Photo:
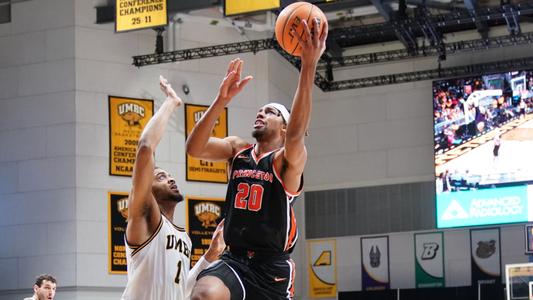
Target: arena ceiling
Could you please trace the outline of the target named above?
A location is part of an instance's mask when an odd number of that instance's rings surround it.
[[[326,54],[321,58],[315,83],[325,91],[345,89],[438,78],[444,73],[440,68],[440,61],[446,60],[446,55],[466,51],[473,51],[491,48],[533,43],[533,32],[525,32],[522,28],[533,20],[533,0],[525,1],[499,0],[340,0],[307,1],[317,5],[326,13],[330,27],[328,37]],[[273,31],[273,18],[280,11],[264,12],[227,18],[222,13],[222,0],[168,0],[169,15],[180,15],[217,20],[230,21],[238,29]],[[297,68],[298,61],[282,52],[271,38],[267,39],[175,51],[168,53],[160,52],[134,57],[134,65],[139,66],[247,52],[275,49]],[[425,73],[417,72],[383,76],[346,81],[335,85],[333,74],[335,69],[358,65],[407,59],[429,55],[435,56],[439,63],[439,70],[429,70]],[[96,23],[114,22],[114,0],[109,0],[108,5],[96,7]],[[447,35],[465,31],[477,31],[478,37],[462,41],[446,42]],[[352,49],[366,45],[375,45],[373,52],[354,56]],[[395,41],[399,45],[396,50],[380,51],[378,45]],[[449,76],[461,75],[465,72],[482,72],[474,68],[463,70],[448,70]],[[507,33],[494,36],[490,34],[494,27],[507,28]],[[520,64],[533,65],[533,56],[530,60],[517,62]],[[282,8],[296,0],[281,0]],[[509,63],[503,62],[502,68],[506,68]]]

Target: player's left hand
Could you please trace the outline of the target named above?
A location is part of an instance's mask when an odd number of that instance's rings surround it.
[[[294,36],[296,36],[302,49],[301,52],[301,59],[302,65],[307,64],[311,64],[315,67],[326,48],[326,41],[328,33],[328,23],[324,21],[321,32],[318,32],[319,24],[319,19],[314,19],[310,22],[314,22],[312,29],[312,33],[306,20],[301,21],[304,28],[303,33],[304,37],[302,37],[296,33],[292,28]]]
[[[224,223],[224,218],[217,226],[213,234],[211,243],[208,250],[206,252],[204,256],[204,257],[208,262],[212,262],[218,259],[221,254],[222,254],[226,247],[226,246],[223,235]]]
[[[173,88],[172,88],[170,83],[168,83],[168,80],[161,75],[160,76],[159,78],[160,82],[160,88],[162,91],[167,97],[167,99],[174,101],[177,106],[181,106],[183,103],[182,99],[179,97],[177,95]]]

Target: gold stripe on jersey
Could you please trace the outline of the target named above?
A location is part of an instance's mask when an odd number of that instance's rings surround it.
[[[152,241],[159,232],[161,229],[163,225],[163,216],[161,216],[159,224],[157,228],[151,236],[144,242],[136,248],[130,247],[133,250],[131,255],[132,257],[141,250]]]

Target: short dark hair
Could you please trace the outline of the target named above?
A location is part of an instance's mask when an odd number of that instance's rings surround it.
[[[38,276],[37,276],[35,281],[35,285],[41,287],[42,284],[44,280],[57,284],[57,281],[55,277],[49,274],[42,274]]]

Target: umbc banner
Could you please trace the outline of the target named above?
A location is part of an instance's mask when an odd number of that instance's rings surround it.
[[[168,25],[167,0],[116,0],[116,10],[115,31],[120,32],[155,27],[164,26]]]
[[[464,191],[440,193],[437,198],[437,228],[444,228],[470,226],[513,223],[533,221],[533,199],[532,186],[521,185],[523,186],[502,187],[494,189]]]
[[[128,193],[122,192],[108,192],[108,224],[109,230],[108,241],[109,249],[108,253],[109,269],[109,274],[127,274],[127,268],[125,242],[125,232],[127,223],[127,205]]]
[[[197,159],[187,154],[186,155],[186,181],[194,181],[218,183],[228,183],[227,166],[227,162],[214,162]],[[186,139],[192,131],[197,122],[199,121],[209,106],[185,104]],[[227,108],[226,107],[217,120],[212,132],[211,136],[219,138],[226,138],[228,133],[227,112]]]
[[[108,102],[109,108],[109,175],[132,176],[138,140],[145,126],[153,115],[153,100],[128,98],[123,97],[109,96]]]
[[[214,232],[218,223],[222,220],[224,198],[214,198],[196,197],[188,196],[186,199],[186,204],[187,230],[193,245],[191,260],[191,268],[195,264],[208,249]]]

